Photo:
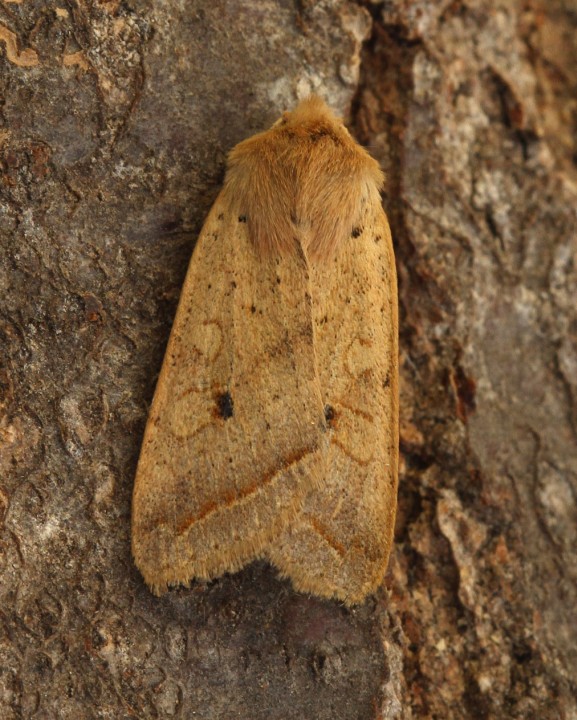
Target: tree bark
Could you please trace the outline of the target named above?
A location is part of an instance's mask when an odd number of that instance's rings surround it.
[[[185,718],[257,720],[366,720],[381,718],[566,718],[577,717],[577,386],[577,14],[574,0],[403,0],[356,3],[339,0],[87,1],[4,0],[0,5],[0,333],[0,705],[2,718]],[[264,563],[254,563],[242,572],[155,598],[148,592],[130,557],[130,496],[143,428],[186,267],[199,229],[221,184],[226,153],[236,142],[262,129],[309,92],[318,92],[349,119],[354,133],[382,163],[388,178],[384,200],[397,251],[401,338],[401,473],[395,548],[383,589],[363,605],[352,609],[296,593]]]

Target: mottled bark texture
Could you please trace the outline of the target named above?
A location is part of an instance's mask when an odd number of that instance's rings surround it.
[[[188,2],[97,0],[0,1],[0,356],[0,705],[2,718],[185,718],[257,720],[368,720],[379,718],[575,718],[577,714],[577,281],[576,258],[577,10],[574,0],[405,0],[357,3],[334,0],[192,0]],[[263,562],[212,583],[153,598],[134,567],[129,554],[130,495],[143,427],[190,252],[203,219],[219,188],[226,152],[310,91],[318,90],[342,113],[351,108],[352,128],[382,162],[389,176],[385,203],[395,239],[400,283],[402,460],[396,545],[383,591],[354,610],[297,594]]]

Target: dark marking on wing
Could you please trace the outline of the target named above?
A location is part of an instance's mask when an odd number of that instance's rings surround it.
[[[232,397],[228,391],[227,392],[221,393],[216,396],[216,407],[218,415],[223,419],[226,420],[234,416],[234,403]]]
[[[336,411],[331,405],[327,404],[324,408],[325,419],[327,423],[328,427],[332,427],[334,421],[336,416]]]

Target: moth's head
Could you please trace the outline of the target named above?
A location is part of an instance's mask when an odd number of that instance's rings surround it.
[[[325,131],[350,137],[342,119],[335,114],[322,98],[315,95],[311,95],[301,101],[294,110],[285,112],[273,125],[271,129],[279,129],[308,134]]]

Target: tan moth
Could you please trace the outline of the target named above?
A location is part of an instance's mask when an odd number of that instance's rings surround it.
[[[391,548],[396,507],[398,447],[398,333],[396,276],[390,229],[380,201],[381,169],[319,97],[311,96],[267,130],[239,144],[231,151],[224,186],[205,222],[190,263],[147,424],[134,487],[132,517],[132,553],[151,591],[162,594],[169,586],[234,572],[256,558],[267,558],[298,590],[357,604],[381,584]]]

